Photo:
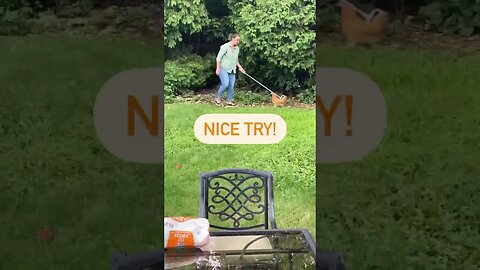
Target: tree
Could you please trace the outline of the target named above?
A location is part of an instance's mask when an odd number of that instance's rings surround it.
[[[165,3],[165,45],[172,49],[177,43],[182,42],[182,35],[186,34],[189,35],[200,32],[209,22],[208,13],[203,0],[191,0],[187,1],[183,0],[166,0]]]
[[[262,75],[277,87],[282,87],[283,92],[297,93],[301,90],[314,87],[315,53],[315,14],[316,0],[285,0],[281,1],[271,0],[244,0],[240,1],[230,0],[229,3],[232,10],[231,20],[237,30],[240,34],[242,39],[242,58],[247,69],[254,66],[258,73]]]

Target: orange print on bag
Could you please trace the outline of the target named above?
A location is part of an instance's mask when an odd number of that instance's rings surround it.
[[[169,240],[168,238],[167,248],[172,248],[183,247],[190,248],[194,247],[194,237],[192,232],[182,231],[170,231]]]

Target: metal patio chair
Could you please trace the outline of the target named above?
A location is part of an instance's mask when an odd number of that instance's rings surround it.
[[[242,230],[265,229],[277,229],[275,218],[274,206],[273,183],[273,176],[271,172],[267,172],[237,168],[220,170],[208,173],[202,173],[200,176],[200,200],[199,217],[208,219],[211,228],[223,230]],[[274,269],[278,269],[278,260],[276,254],[271,258],[256,258],[261,260],[256,262],[266,265],[271,265]],[[267,249],[272,247],[269,239],[263,238],[259,243],[260,246]],[[272,245],[276,246],[279,242],[275,238]],[[257,241],[253,238],[245,241]]]
[[[226,169],[207,173],[200,174],[200,200],[199,217],[206,218],[211,222],[210,227],[225,230],[244,230],[260,228],[265,229],[277,229],[275,218],[274,206],[273,183],[273,177],[272,173],[253,170],[241,169]],[[214,222],[230,223],[224,226]]]

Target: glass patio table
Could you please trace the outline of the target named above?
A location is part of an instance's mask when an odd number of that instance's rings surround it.
[[[316,245],[310,233],[304,229],[297,229],[277,230],[250,230],[216,231],[210,232],[209,244],[201,248],[193,249],[177,249],[156,251],[132,256],[128,256],[124,254],[117,255],[114,259],[114,270],[133,270],[182,269],[186,270],[193,269],[213,269],[298,269],[344,269],[338,265],[332,268],[332,264],[323,262],[321,267],[317,268],[316,259]]]

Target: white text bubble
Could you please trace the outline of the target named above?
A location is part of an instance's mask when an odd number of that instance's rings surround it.
[[[194,130],[196,138],[203,143],[208,144],[274,144],[280,142],[286,136],[286,124],[282,117],[272,114],[207,114],[199,117],[194,124]]]

